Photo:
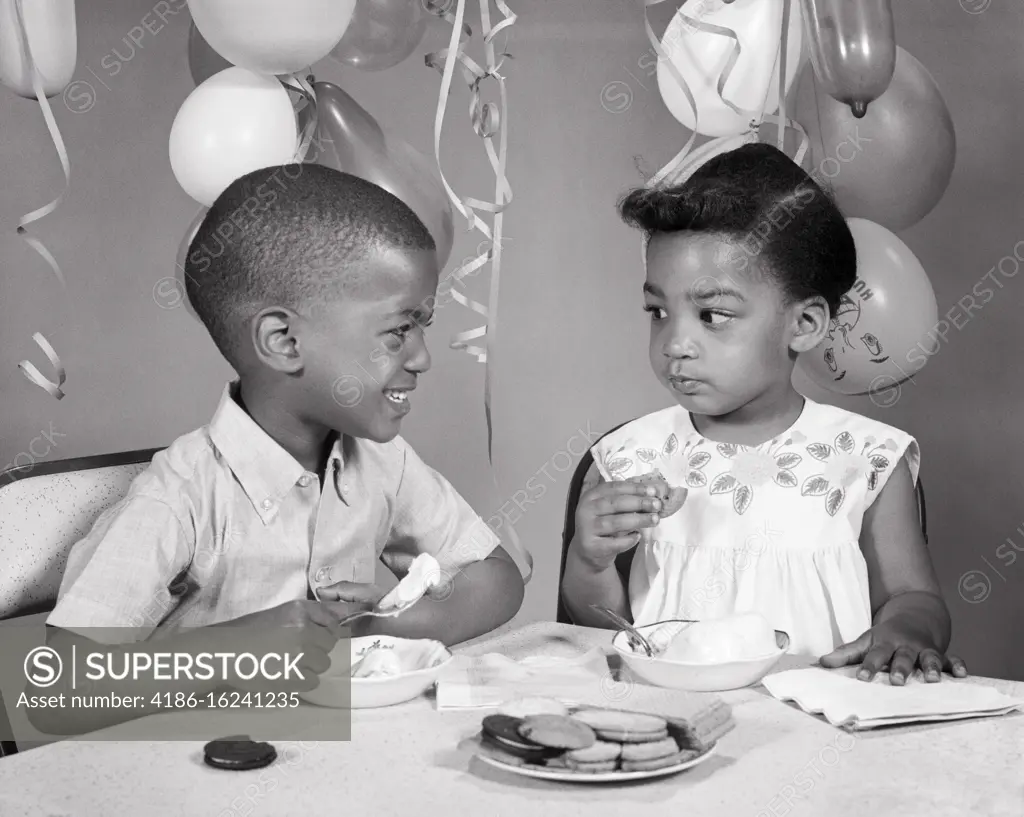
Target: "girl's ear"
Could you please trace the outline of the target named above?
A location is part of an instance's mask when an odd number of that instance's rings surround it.
[[[790,349],[797,353],[803,353],[809,351],[819,344],[827,334],[831,320],[830,310],[826,301],[818,295],[804,300],[794,305],[793,310],[793,332],[790,342]]]

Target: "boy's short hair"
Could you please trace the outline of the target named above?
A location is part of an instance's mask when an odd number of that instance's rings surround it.
[[[237,369],[247,323],[258,310],[273,305],[297,309],[338,297],[344,291],[348,274],[374,250],[396,249],[434,251],[436,245],[429,231],[409,206],[383,188],[356,176],[316,164],[290,164],[256,170],[234,181],[213,203],[189,246],[184,272],[187,297],[225,359]]]
[[[622,220],[651,236],[655,233],[688,230],[723,237],[736,244],[735,258],[743,268],[758,257],[789,298],[795,302],[814,295],[824,298],[834,316],[843,295],[855,284],[857,271],[856,248],[849,226],[829,193],[787,155],[772,145],[754,142],[711,158],[679,186],[663,185],[633,190],[618,203]]]

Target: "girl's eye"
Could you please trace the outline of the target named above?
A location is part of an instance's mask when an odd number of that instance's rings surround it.
[[[727,322],[732,319],[732,316],[723,312],[715,310],[702,310],[701,315],[702,320],[714,326],[719,326]]]
[[[665,310],[660,307],[649,305],[644,305],[644,311],[651,314],[653,320],[663,320],[665,317]]]
[[[413,326],[407,323],[388,331],[390,334],[400,339],[404,339],[405,335],[412,330]]]

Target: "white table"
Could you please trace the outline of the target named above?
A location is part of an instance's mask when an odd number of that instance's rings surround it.
[[[760,686],[721,694],[732,705],[737,727],[720,742],[716,756],[686,773],[641,784],[596,785],[566,784],[517,777],[481,763],[465,746],[479,730],[482,711],[438,712],[428,697],[386,709],[353,711],[351,741],[313,743],[273,741],[280,755],[274,765],[255,772],[224,772],[202,763],[202,742],[65,741],[0,759],[0,816],[5,817],[116,817],[133,814],[232,817],[255,815],[457,815],[467,817],[509,817],[524,810],[532,817],[655,815],[723,815],[727,817],[784,817],[806,815],[898,815],[1017,817],[1024,815],[1024,714],[849,734],[770,697]],[[466,644],[456,650],[474,653],[498,651],[516,658],[539,638],[560,637],[582,645],[609,645],[611,632],[542,622]],[[1024,697],[1024,684],[976,677],[971,682],[998,686],[1009,694]],[[297,730],[312,719],[337,711],[304,706],[297,711]],[[139,729],[139,721],[104,730],[105,738],[129,737]],[[205,717],[201,712],[155,716],[179,719]],[[807,661],[788,659],[779,668],[798,666]]]

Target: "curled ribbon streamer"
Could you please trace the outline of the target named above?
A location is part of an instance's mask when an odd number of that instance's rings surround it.
[[[780,35],[781,47],[776,59],[780,65],[780,111],[778,115],[764,113],[764,107],[759,111],[745,109],[734,104],[724,97],[724,89],[743,49],[733,29],[703,22],[682,12],[681,8],[677,13],[691,26],[697,30],[725,37],[733,41],[733,47],[717,83],[717,92],[723,103],[737,114],[749,118],[751,125],[743,135],[749,142],[758,141],[757,128],[764,121],[776,123],[779,132],[778,139],[779,148],[783,150],[786,127],[794,129],[800,137],[800,143],[793,161],[800,164],[809,146],[809,141],[804,130],[799,124],[785,117],[785,82],[786,58],[788,47],[788,29],[792,0],[784,0],[784,8]],[[695,100],[685,80],[673,62],[664,51],[650,24],[648,8],[665,0],[645,0],[644,20],[646,33],[660,60],[664,60],[671,75],[684,94],[694,113],[694,129],[684,147],[646,185],[652,187],[671,177],[676,185],[690,175],[696,167],[690,167],[690,173],[684,174],[679,172],[684,161],[689,154],[698,133],[699,113]],[[714,144],[725,145],[727,140],[736,138],[727,136],[707,143],[705,148]],[[718,153],[705,154],[701,152],[705,162]]]
[[[26,226],[54,212],[66,195],[70,186],[70,165],[68,154],[48,101],[32,52],[24,19],[23,0],[15,0],[15,7],[19,28],[19,33],[31,73],[33,86],[51,137],[61,162],[65,177],[65,187],[63,192],[48,204],[23,216],[19,221],[17,232],[47,263],[51,267],[62,287],[66,288],[66,283],[57,261],[41,242],[27,233]]]
[[[492,249],[453,272],[453,299],[490,320],[491,330],[484,326],[455,335],[450,344],[451,348],[465,351],[484,363],[488,362],[488,348],[470,345],[468,341],[494,334],[495,310],[470,299],[455,288],[465,276],[488,261],[492,261],[491,301],[495,301],[500,268],[500,241],[495,241],[495,233],[477,214],[477,210],[493,213],[496,217],[512,202],[512,192],[505,173],[505,139],[507,135],[507,99],[503,76],[498,72],[502,62],[496,62],[493,44],[494,34],[514,24],[516,17],[503,0],[495,0],[505,19],[492,29],[489,18],[489,0],[480,0],[487,69],[483,69],[463,52],[466,39],[473,32],[464,24],[465,0],[459,0],[454,14],[440,11],[430,3],[430,10],[452,23],[453,28],[448,48],[425,55],[425,64],[442,72],[442,80],[435,122],[434,141],[435,157],[443,186],[458,212],[466,218],[469,230],[475,228],[492,242]],[[446,179],[440,158],[440,139],[456,62],[460,66],[471,93],[470,118],[475,133],[484,140],[486,152],[497,179],[495,202],[488,202],[470,197],[462,198],[456,194]],[[501,107],[481,103],[480,84],[488,77],[498,80],[501,96]],[[502,138],[501,155],[494,149],[493,138],[499,130]],[[491,432],[488,427],[488,450],[491,457]],[[511,56],[503,52],[502,59]]]
[[[33,339],[46,355],[58,376],[58,381],[54,383],[42,375],[34,364],[26,360],[20,361],[17,366],[30,381],[44,389],[52,396],[59,400],[63,399],[66,393],[60,388],[66,381],[66,372],[60,359],[52,346],[42,334],[37,332],[33,335]]]
[[[307,157],[313,142],[318,120],[316,94],[310,80],[297,73],[278,78],[286,88],[297,91],[304,99],[307,104],[299,110],[310,108],[311,112],[299,138],[294,159],[295,163],[303,163]]]
[[[491,407],[500,271],[503,212],[512,201],[513,195],[506,175],[507,157],[507,94],[504,77],[499,73],[503,60],[512,56],[504,52],[497,61],[493,43],[495,36],[515,23],[517,17],[503,0],[494,0],[504,19],[492,28],[490,22],[490,0],[480,0],[481,24],[484,41],[486,70],[463,53],[464,45],[473,32],[464,24],[465,0],[458,0],[455,13],[442,12],[428,0],[429,9],[453,25],[448,48],[425,55],[425,64],[440,71],[442,77],[434,128],[434,152],[442,183],[455,208],[467,220],[467,229],[477,228],[492,244],[488,251],[458,268],[450,276],[453,280],[452,299],[486,318],[486,325],[454,335],[450,348],[467,352],[486,364],[484,398],[488,458],[495,486],[499,488],[493,460],[493,427]],[[456,64],[460,66],[471,95],[469,110],[473,130],[482,140],[496,178],[495,202],[486,202],[471,197],[459,198],[445,177],[440,157],[440,140],[450,91]],[[480,268],[489,261],[492,265],[489,305],[485,306],[465,296],[456,288],[469,273]],[[526,563],[525,583],[529,582],[533,573],[533,556],[521,543],[512,525],[507,524],[508,537],[513,548],[521,554]],[[481,104],[480,85],[487,78],[494,78],[499,85],[500,107],[491,103]],[[489,227],[477,214],[478,210],[494,214],[493,227]],[[485,338],[486,347],[470,345],[468,341]],[[500,148],[495,150],[492,139],[500,133]]]

